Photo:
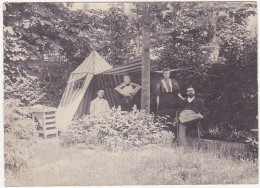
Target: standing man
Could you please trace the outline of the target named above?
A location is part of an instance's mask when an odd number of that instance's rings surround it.
[[[207,110],[202,99],[195,97],[195,92],[194,87],[190,86],[187,88],[187,92],[188,98],[184,100],[184,104],[183,105],[184,107],[182,112],[180,113],[179,118],[180,122],[179,126],[178,139],[178,143],[183,146],[187,146],[187,142],[191,139],[190,138],[194,136],[196,131],[195,130],[198,125],[201,118],[202,120],[207,113]]]
[[[103,98],[104,96],[104,90],[99,90],[97,93],[97,98],[91,101],[90,108],[90,114],[92,115],[96,115],[104,112],[108,112],[110,111],[110,107],[109,106],[108,101]]]
[[[141,88],[141,86],[135,83],[131,82],[131,79],[129,75],[127,74],[125,74],[124,77],[124,82],[115,88],[116,92],[117,90],[121,96],[121,100],[120,104],[122,112],[123,111],[131,111],[134,105],[134,101],[133,98],[136,94]]]

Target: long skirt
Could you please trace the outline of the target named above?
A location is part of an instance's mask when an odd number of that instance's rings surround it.
[[[176,113],[182,106],[182,101],[178,96],[173,94],[174,93],[164,93],[159,96],[159,104],[158,108],[157,115],[164,117],[167,115],[173,117],[171,118],[175,118]]]
[[[167,122],[171,122],[171,124],[176,116],[177,111],[179,111],[182,106],[182,101],[178,96],[173,94],[174,93],[164,93],[159,96],[159,104],[158,109],[156,114],[159,116],[163,117],[170,116],[167,118]],[[173,127],[170,123],[169,126],[169,130],[172,131]]]
[[[121,99],[121,105],[120,103],[121,107],[121,110],[124,111],[129,111],[127,112],[131,111],[134,105],[134,101],[132,97],[131,99],[129,96],[122,96]]]

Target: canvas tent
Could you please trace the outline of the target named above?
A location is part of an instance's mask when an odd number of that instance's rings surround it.
[[[122,66],[114,68],[109,64],[94,50],[71,74],[57,111],[56,122],[59,130],[64,130],[75,115],[82,116],[85,114],[88,114],[90,103],[96,96],[96,92],[100,89],[105,90],[105,98],[108,100],[110,107],[117,106],[119,103],[118,93],[114,89],[118,84],[122,83],[123,79],[122,75],[127,72],[133,74],[139,74],[142,68],[141,61],[140,57]],[[135,82],[140,84],[140,75],[139,77],[133,76],[134,78],[139,80],[134,80]]]

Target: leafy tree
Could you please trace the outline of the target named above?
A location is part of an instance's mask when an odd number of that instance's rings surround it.
[[[5,44],[4,43],[5,55],[4,64],[6,80],[5,85],[8,86],[13,87],[16,80],[21,80],[21,85],[24,80],[28,78],[27,73],[36,75],[40,75],[41,70],[36,68],[29,68],[27,63],[31,61],[36,61],[43,63],[43,53],[45,49],[49,49],[59,51],[68,54],[68,57],[72,57],[72,53],[76,51],[78,47],[75,43],[73,36],[68,34],[70,31],[66,20],[60,18],[70,19],[65,15],[69,15],[69,10],[63,4],[21,3],[13,3],[11,4],[6,4],[6,11],[4,12]],[[49,95],[45,91],[49,89],[49,86],[42,83],[43,77],[39,77],[37,84],[33,83],[31,90],[35,90],[34,86],[38,86],[37,94],[34,95],[38,97],[38,93],[46,93],[45,97]],[[68,68],[68,64],[60,68],[60,75]],[[56,83],[64,83],[58,79]],[[8,91],[5,97],[14,97],[12,96],[8,96]],[[21,76],[25,79],[20,79]],[[21,92],[25,95],[24,91]],[[37,99],[35,100],[39,101],[41,100]]]
[[[4,85],[13,86],[20,71],[23,70],[38,77],[38,88],[39,92],[46,94],[40,99],[33,100],[48,105],[57,106],[66,85],[66,81],[69,75],[90,53],[92,49],[96,49],[100,54],[104,55],[110,64],[120,65],[134,53],[131,46],[131,33],[134,28],[129,26],[127,18],[119,8],[112,8],[108,11],[96,11],[92,10],[82,11],[71,11],[67,5],[60,3],[11,3],[5,4],[6,8],[4,14],[5,40],[5,58],[4,63],[5,71],[5,75],[11,77],[5,80],[12,80]],[[68,62],[61,63],[57,68],[49,67],[44,67],[43,56],[46,52],[54,50],[66,55]],[[43,68],[31,68],[26,65],[31,61],[38,61]],[[10,95],[6,92],[6,97],[15,97]],[[32,91],[36,89],[32,87]]]
[[[159,31],[154,36],[154,47],[159,58],[154,63],[162,67],[178,68],[180,71],[174,75],[182,81],[183,87],[183,93],[188,84],[194,85],[198,95],[204,98],[210,111],[208,126],[218,126],[224,128],[225,130],[244,129],[248,130],[255,126],[255,118],[257,114],[257,73],[256,69],[257,65],[257,58],[256,38],[247,28],[250,16],[255,14],[256,5],[254,3],[228,2],[205,2],[203,3],[169,3],[165,6],[154,4],[155,15],[152,24],[158,27],[160,26]]]
[[[109,63],[115,66],[121,65],[129,60],[134,58],[135,49],[134,42],[136,29],[132,22],[134,22],[126,15],[125,15],[122,9],[116,7],[112,7],[107,11],[100,11],[90,10],[85,13],[92,14],[95,19],[95,24],[88,34],[91,39],[91,44],[99,53],[105,57]]]
[[[165,67],[180,69],[173,75],[182,82],[183,93],[185,93],[185,87],[189,84],[194,85],[198,95],[205,99],[206,104],[210,112],[206,128],[210,126],[217,126],[227,130],[248,130],[256,125],[257,105],[257,49],[256,34],[247,28],[250,22],[249,18],[256,15],[256,4],[251,2],[163,2],[161,3],[150,3],[150,28],[152,67],[158,69]],[[132,10],[133,14],[125,14],[123,6],[114,6],[107,10],[91,10],[87,7],[82,10],[74,11],[70,9],[71,4],[57,3],[6,3],[4,14],[4,56],[5,98],[21,98],[26,105],[37,102],[57,106],[65,87],[69,75],[90,53],[93,48],[106,58],[108,62],[115,66],[122,64],[135,56],[137,43],[136,38],[138,32],[142,26],[142,14],[141,3],[134,3],[137,9]],[[29,61],[37,61],[43,64],[43,54],[49,50],[55,50],[67,56],[69,62],[64,62],[55,68],[31,68],[26,65]],[[38,79],[30,76],[35,74]]]

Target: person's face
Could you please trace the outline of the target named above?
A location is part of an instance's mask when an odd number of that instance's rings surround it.
[[[170,71],[165,71],[163,72],[163,76],[165,79],[169,79],[170,75]]]
[[[98,95],[99,98],[103,98],[104,96],[104,91],[102,90],[103,91],[98,91],[97,95]]]
[[[195,94],[195,90],[192,88],[188,88],[187,90],[187,94],[189,97],[193,97]]]
[[[125,84],[129,84],[130,82],[131,81],[129,76],[125,76],[124,78],[124,82]]]

